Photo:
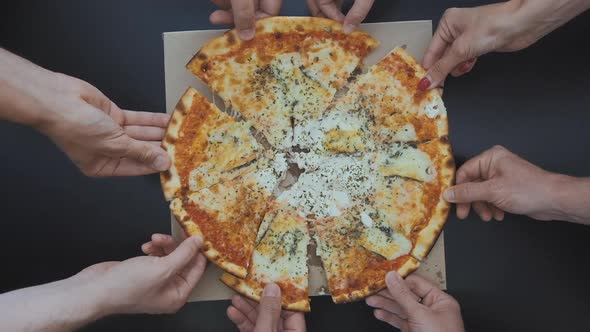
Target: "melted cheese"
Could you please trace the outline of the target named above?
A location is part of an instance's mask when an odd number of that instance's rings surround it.
[[[377,161],[379,172],[384,176],[400,176],[414,179],[419,181],[432,182],[436,177],[436,170],[430,158],[425,152],[406,144],[397,144],[391,146],[387,151],[378,153]]]
[[[261,238],[253,253],[251,271],[256,279],[264,283],[286,280],[293,282],[297,282],[297,286],[304,289],[307,287],[307,249],[310,239],[305,222],[306,221],[279,210],[277,213],[271,216],[270,224]]]
[[[370,154],[363,157],[343,156],[326,156],[310,153],[306,154],[294,154],[293,159],[302,168],[307,170],[290,189],[284,192],[279,196],[278,200],[285,202],[294,208],[303,216],[314,216],[319,219],[331,216],[338,216],[350,206],[361,203],[372,193],[375,181],[375,176],[371,165],[373,156]]]

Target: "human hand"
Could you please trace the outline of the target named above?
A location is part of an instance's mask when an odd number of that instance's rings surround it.
[[[264,289],[260,304],[237,295],[232,298],[232,303],[227,310],[227,314],[230,319],[237,327],[242,332],[265,332],[286,331],[301,332],[306,330],[304,314],[300,312],[294,312],[281,310],[281,292],[279,287],[275,284],[268,284]]]
[[[203,241],[197,237],[191,237],[185,240],[176,248],[165,235],[158,234],[152,242],[151,248],[156,248],[167,255],[144,256],[132,258],[122,262],[106,262],[90,266],[73,277],[74,280],[87,284],[90,289],[85,296],[95,297],[100,305],[103,315],[119,313],[173,313],[180,309],[185,303],[191,292],[200,279],[206,266],[206,258],[198,251]]]
[[[374,0],[355,0],[353,5],[345,16],[341,11],[343,0],[307,0],[308,7],[313,16],[320,17],[326,17],[339,22],[343,22],[343,29],[345,33],[350,33],[355,30],[366,17],[374,2]]]
[[[562,213],[558,205],[559,201],[556,195],[560,193],[559,187],[563,181],[564,176],[548,172],[532,164],[500,146],[496,146],[463,163],[456,173],[456,185],[446,190],[443,196],[447,201],[457,203],[457,216],[461,219],[468,217],[471,206],[484,222],[493,219],[500,220],[504,219],[504,212],[526,215],[541,220],[562,219]]]
[[[472,8],[451,8],[445,11],[424,57],[423,64],[428,71],[426,76],[420,83],[418,87],[423,90],[441,86],[449,73],[454,76],[459,76],[473,70],[477,57],[493,51],[508,52],[516,51],[526,48],[588,8],[590,2],[583,0],[563,0],[559,1],[549,0],[513,0],[505,2]]]
[[[463,323],[458,302],[449,295],[419,276],[411,275],[404,281],[398,273],[391,271],[386,276],[387,289],[367,298],[366,303],[375,309],[374,314],[376,318],[389,324],[399,329],[403,332],[433,332],[437,331],[456,332],[464,331]]]
[[[211,0],[214,4],[221,8],[213,12],[209,17],[211,24],[234,24],[238,34],[242,40],[249,40],[253,38],[255,34],[255,20],[266,17],[278,15],[282,4],[282,0]]]

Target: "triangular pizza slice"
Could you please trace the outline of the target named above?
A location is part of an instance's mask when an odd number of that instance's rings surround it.
[[[262,148],[250,131],[250,124],[246,122],[239,122],[223,112],[193,88],[189,88],[184,94],[173,112],[162,146],[168,153],[172,161],[171,169],[161,173],[161,182],[166,200],[170,200],[184,193],[197,191],[222,181],[230,180],[246,171],[245,166],[260,156]]]
[[[444,190],[453,184],[454,176],[454,164],[449,143],[445,140],[435,140],[414,146],[400,145],[393,147],[391,151],[383,151],[378,158],[377,167],[379,175],[374,196],[371,199],[371,207],[376,210],[381,218],[387,222],[388,226],[410,239],[412,243],[411,255],[420,260],[425,258],[440,233],[448,215],[449,205],[442,197]]]
[[[314,237],[317,245],[317,254],[321,258],[323,267],[326,273],[329,291],[335,303],[350,302],[364,298],[385,288],[385,275],[390,271],[396,271],[404,277],[418,268],[419,263],[416,259],[409,255],[410,247],[398,244],[407,242],[397,238],[396,234],[384,232],[373,225],[366,225],[360,220],[361,216],[357,211],[350,211],[338,217],[319,219],[313,222]],[[386,243],[370,243],[375,240],[384,241]]]
[[[275,283],[281,288],[282,300],[282,307],[289,310],[304,311],[310,311],[308,281],[307,256],[307,247],[310,240],[306,220],[290,209],[284,209],[280,207],[275,207],[267,213],[259,232],[259,240],[253,252],[246,278],[238,278],[231,274],[225,273],[220,280],[239,293],[255,301],[259,301],[264,287],[267,283]]]
[[[287,169],[286,161],[283,154],[259,159],[247,173],[226,182],[221,182],[212,186],[190,194],[184,198],[176,198],[170,203],[170,208],[175,217],[187,235],[199,235],[203,237],[204,243],[202,250],[206,257],[226,271],[241,277],[245,277],[252,252],[254,248],[258,228],[269,206],[269,200],[275,188],[283,177]]]

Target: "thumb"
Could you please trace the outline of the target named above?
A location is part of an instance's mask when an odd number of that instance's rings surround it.
[[[173,271],[177,272],[183,269],[186,265],[190,263],[197,254],[203,242],[200,236],[191,236],[183,241],[178,248],[169,255],[163,258],[164,260]]]
[[[394,271],[392,271],[386,274],[386,284],[389,291],[394,301],[396,301],[407,314],[414,312],[420,305],[415,296],[406,284],[406,283],[398,273]]]
[[[373,4],[375,0],[356,0],[344,19],[344,24],[343,29],[345,33],[350,33],[357,28],[360,23],[365,19]]]
[[[255,23],[255,4],[253,0],[242,1],[240,0],[231,0],[231,7],[234,19],[234,23],[238,36],[243,40],[249,40],[253,38],[255,33],[254,27]]]
[[[491,181],[485,181],[483,182],[470,182],[457,185],[449,188],[444,192],[443,196],[445,200],[451,203],[469,203],[477,201],[482,201],[491,202],[493,190],[491,185]]]
[[[128,158],[139,162],[140,163],[152,168],[157,171],[166,171],[170,166],[171,162],[167,153],[161,148],[149,142],[137,140],[123,134],[119,139],[120,140],[117,145],[122,147],[121,149],[117,149],[114,151],[121,151],[121,153],[116,153],[118,157]]]
[[[467,48],[463,47],[465,43],[461,37],[460,39],[455,40],[451,46],[445,54],[429,68],[424,78],[419,83],[418,88],[423,91],[440,86],[451,72],[462,63],[470,61],[476,55],[471,55]]]
[[[277,330],[281,312],[281,292],[279,287],[275,284],[267,284],[264,289],[258,309],[258,315],[256,321],[255,331],[275,331]]]

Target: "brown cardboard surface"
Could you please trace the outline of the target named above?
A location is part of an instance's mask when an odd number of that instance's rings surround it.
[[[191,86],[213,100],[213,94],[207,86],[185,68],[186,64],[205,42],[222,34],[226,30],[206,30],[202,31],[169,32],[163,34],[164,47],[166,102],[167,112],[172,112],[176,104],[186,89]],[[369,33],[381,42],[380,46],[367,57],[364,62],[366,67],[376,63],[390,51],[393,47],[405,45],[407,50],[420,61],[431,39],[432,31],[431,21],[411,21],[409,22],[395,22],[362,24],[361,29]],[[218,280],[223,271],[210,262],[202,279],[192,293],[188,301],[199,301],[228,299],[235,293]],[[434,282],[442,289],[446,289],[446,278],[444,248],[444,237],[442,233],[437,242],[416,273]],[[325,277],[317,257],[311,257],[310,262],[310,295],[323,295],[325,291]],[[172,216],[171,224],[173,237],[178,240],[182,238],[182,231]]]

